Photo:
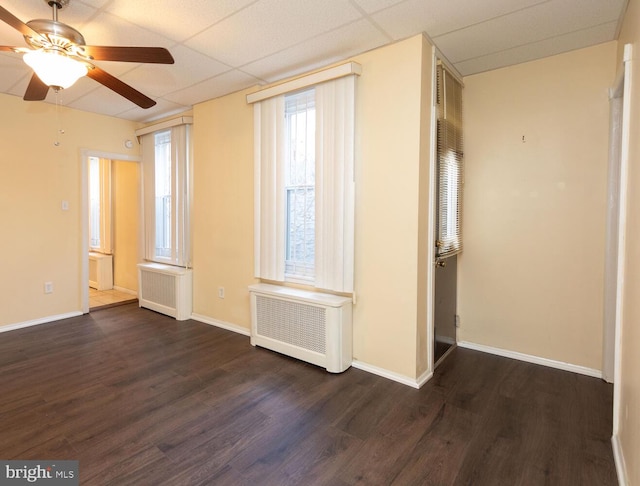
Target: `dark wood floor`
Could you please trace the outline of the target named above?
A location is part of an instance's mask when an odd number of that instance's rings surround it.
[[[81,485],[349,485],[356,484],[377,485],[604,485],[617,484],[610,443],[612,388],[600,380],[458,348],[441,365],[431,380],[420,391],[352,368],[339,376],[262,349],[252,348],[247,337],[196,322],[180,322],[130,304],[58,322],[0,334],[0,459],[79,460]]]

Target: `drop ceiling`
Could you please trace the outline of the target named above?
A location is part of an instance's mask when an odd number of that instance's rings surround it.
[[[190,109],[195,104],[252,86],[278,81],[423,32],[427,34],[448,61],[464,76],[536,59],[616,39],[628,0],[181,0],[71,0],[70,4],[59,12],[59,20],[79,30],[89,45],[116,45],[159,46],[168,48],[176,60],[175,65],[156,65],[115,62],[96,62],[100,67],[157,101],[157,105],[145,111],[88,78],[83,78],[59,95],[61,103],[72,108],[142,122],[146,122]],[[0,52],[0,92],[22,97],[32,74],[18,53]],[[51,18],[51,10],[44,0],[0,0],[0,4],[24,22],[37,18]],[[25,46],[23,36],[6,24],[0,22],[0,45]],[[46,102],[55,102],[55,95],[51,89]]]

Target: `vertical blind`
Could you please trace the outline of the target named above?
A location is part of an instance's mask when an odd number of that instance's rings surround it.
[[[437,105],[438,109],[437,132],[437,160],[438,182],[436,257],[441,259],[454,255],[462,251],[462,196],[463,162],[462,109],[462,85],[441,65],[437,66]]]
[[[315,160],[315,217],[314,280],[313,285],[318,288],[341,292],[353,292],[354,210],[354,180],[353,175],[355,127],[355,76],[347,75],[314,86],[316,119]],[[286,109],[285,94],[254,102],[255,138],[255,273],[256,277],[276,281],[285,281],[286,226],[285,195],[285,115]]]

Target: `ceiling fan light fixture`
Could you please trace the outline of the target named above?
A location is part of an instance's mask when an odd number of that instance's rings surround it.
[[[65,89],[71,86],[81,77],[85,76],[88,71],[88,67],[83,63],[68,57],[65,52],[55,49],[40,49],[26,53],[23,57],[24,62],[31,67],[44,84],[55,89]]]

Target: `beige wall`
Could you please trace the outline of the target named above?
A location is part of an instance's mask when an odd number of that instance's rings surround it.
[[[355,57],[362,66],[362,76],[358,79],[357,114],[358,153],[356,163],[356,281],[357,302],[354,312],[354,356],[360,361],[412,378],[426,370],[426,263],[423,245],[427,228],[424,190],[428,187],[429,144],[423,140],[430,129],[429,107],[431,92],[431,47],[421,35],[411,39]],[[253,281],[253,108],[246,104],[245,91],[197,105],[194,110],[195,171],[194,176],[194,313],[211,320],[237,325],[247,330],[251,327],[248,288]],[[217,298],[217,288],[225,286],[225,299]]]
[[[608,88],[614,81],[616,42],[609,43],[465,78],[464,102],[465,124],[464,251],[459,260],[459,312],[462,321],[457,339],[600,370],[602,355],[603,283],[608,136]]]
[[[254,282],[253,273],[253,108],[246,103],[246,92],[240,92],[194,106],[194,180],[193,235],[194,297],[193,312],[202,316],[250,330],[250,310],[248,286]],[[224,300],[218,297],[218,287],[225,287]]]
[[[18,97],[0,94],[0,144],[2,152],[0,159],[0,215],[2,223],[0,289],[0,326],[21,323],[81,311],[81,264],[87,257],[81,253],[81,149],[118,153],[124,152],[123,141],[134,138],[135,123],[60,107],[60,123],[65,132],[60,138],[61,145],[55,148],[58,126],[55,106],[39,102],[26,102]],[[53,294],[44,294],[43,285],[46,280],[54,283]],[[63,200],[69,202],[69,211],[63,211],[60,206]]]
[[[431,57],[422,58],[425,49],[431,50],[421,36],[354,58],[362,65],[363,72],[358,87],[357,119],[359,138],[359,153],[356,169],[356,222],[355,275],[357,303],[354,309],[354,358],[414,379],[417,375],[419,325],[426,327],[424,311],[420,311],[420,304],[426,301],[426,293],[420,296],[418,283],[426,279],[418,272],[424,269],[421,248],[420,216],[425,217],[420,204],[420,188],[425,185],[425,168],[421,163],[421,118],[423,114],[423,62],[431,64]]]
[[[629,197],[627,213],[628,217],[626,248],[623,321],[622,326],[622,349],[621,353],[622,367],[621,379],[619,383],[621,398],[618,411],[620,419],[618,432],[622,452],[626,465],[628,482],[630,486],[640,485],[640,297],[640,211],[640,122],[640,0],[630,0],[619,42],[618,63],[622,63],[622,50],[625,43],[633,43],[633,86],[631,95],[629,181],[628,191]]]
[[[139,258],[140,211],[140,162],[113,160],[112,165],[112,177],[113,209],[112,215],[113,237],[113,265],[114,287],[137,292],[138,286],[137,265]]]

